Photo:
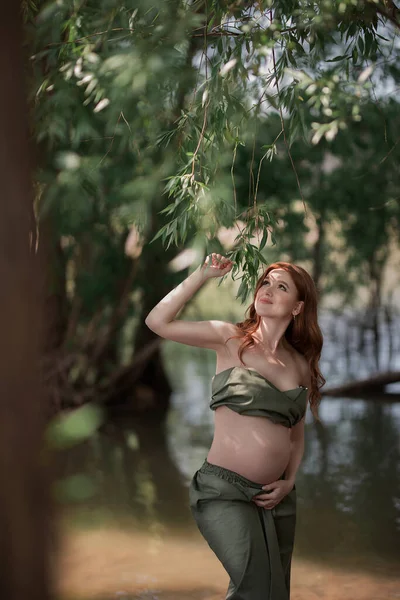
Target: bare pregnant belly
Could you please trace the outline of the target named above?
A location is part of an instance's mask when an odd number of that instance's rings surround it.
[[[289,428],[273,423],[268,418],[241,415],[222,405],[215,412],[215,429],[213,442],[207,457],[208,462],[230,469],[255,482],[267,484],[277,480],[284,472],[289,461],[291,445]]]

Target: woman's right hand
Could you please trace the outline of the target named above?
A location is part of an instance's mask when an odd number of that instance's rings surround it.
[[[216,253],[212,253],[206,257],[205,261],[201,267],[201,269],[205,278],[212,278],[221,277],[227,274],[233,267],[234,263],[227,258],[221,255]]]

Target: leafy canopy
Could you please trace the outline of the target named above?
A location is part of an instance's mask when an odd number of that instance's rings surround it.
[[[36,138],[48,159],[40,174],[42,184],[41,215],[56,205],[60,228],[72,255],[83,243],[86,231],[95,223],[96,236],[117,254],[125,227],[135,222],[146,241],[162,239],[164,246],[193,247],[200,257],[218,247],[217,236],[221,227],[238,227],[236,245],[228,254],[236,263],[233,275],[243,272],[239,295],[244,300],[262,262],[268,229],[276,233],[276,220],[268,198],[259,202],[261,175],[278,153],[286,152],[297,187],[297,197],[308,203],[291,149],[295,139],[309,145],[328,144],[362,117],[362,106],[384,96],[389,99],[399,82],[399,12],[391,0],[271,0],[255,2],[204,0],[143,0],[129,2],[104,0],[58,0],[42,7],[31,3],[26,7],[27,28],[31,33]],[[241,146],[251,148],[247,195],[237,194],[236,159]],[[275,113],[281,126],[275,138],[261,144],[263,153],[255,152],[259,123]],[[154,213],[164,222],[154,228]],[[118,241],[110,241],[110,227]],[[253,241],[258,231],[259,243]]]

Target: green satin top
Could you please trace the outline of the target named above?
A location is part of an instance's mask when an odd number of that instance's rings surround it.
[[[245,415],[266,417],[274,423],[290,428],[297,424],[305,415],[307,404],[307,388],[300,386],[290,390],[281,391],[257,371],[243,367],[235,366],[222,371],[214,376],[212,382],[212,399],[209,407],[214,410],[221,406],[226,406],[236,412]]]

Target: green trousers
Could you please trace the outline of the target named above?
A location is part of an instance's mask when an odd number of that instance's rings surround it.
[[[228,573],[230,580],[226,600],[290,600],[290,575],[296,516],[296,487],[272,510],[261,508],[251,501],[256,494],[263,493],[262,484],[253,482],[230,470],[206,462],[195,474],[190,485],[189,494],[191,510],[201,533]]]

